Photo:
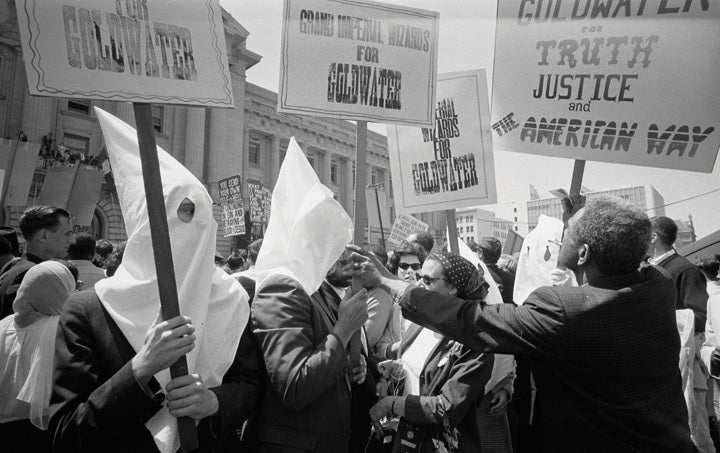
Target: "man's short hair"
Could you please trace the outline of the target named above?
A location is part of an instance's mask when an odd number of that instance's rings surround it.
[[[55,231],[60,223],[60,218],[64,217],[70,220],[71,214],[64,209],[52,206],[33,206],[25,210],[20,220],[20,229],[23,236],[26,241],[32,240],[36,234],[43,229],[49,229]]]
[[[235,271],[239,269],[243,266],[244,262],[244,259],[238,254],[234,254],[236,255],[231,255],[227,260],[227,266],[231,271]]]
[[[669,246],[673,245],[676,241],[677,237],[678,228],[675,222],[668,217],[662,216],[652,218],[652,232],[658,235],[663,243]]]
[[[108,258],[112,252],[114,247],[112,243],[104,239],[96,240],[94,253],[104,258]]]
[[[429,232],[425,231],[418,231],[407,237],[409,238],[414,235],[415,239],[409,242],[417,243],[423,246],[428,254],[431,252],[434,245],[434,241],[433,237]]]
[[[15,256],[19,256],[19,242],[16,231],[13,227],[5,226],[0,226],[0,235],[3,239],[7,240],[11,247],[12,252],[11,253]]]
[[[262,239],[257,239],[249,244],[247,251],[248,251],[248,259],[253,265],[256,263],[258,255],[262,245]]]
[[[68,255],[70,259],[81,260],[91,260],[94,255],[96,246],[96,240],[91,234],[84,232],[80,232],[74,235],[74,241],[68,248]]]
[[[497,238],[491,237],[483,237],[478,244],[478,249],[482,250],[482,259],[484,263],[489,264],[496,264],[502,253],[502,244]]]
[[[613,197],[596,197],[587,202],[583,214],[574,222],[573,233],[578,241],[589,246],[591,253],[591,258],[597,265],[600,271],[607,275],[618,275],[631,272],[639,268],[641,262],[646,255],[652,234],[652,225],[647,215],[639,209],[623,201]]]

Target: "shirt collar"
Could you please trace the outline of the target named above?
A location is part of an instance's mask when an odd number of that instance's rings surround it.
[[[326,280],[324,281],[331,287],[341,300],[344,298],[347,290],[347,288],[341,288],[331,284]]]
[[[658,265],[659,263],[668,258],[676,253],[675,249],[672,249],[667,252],[655,258],[652,258],[649,260],[650,264]]]

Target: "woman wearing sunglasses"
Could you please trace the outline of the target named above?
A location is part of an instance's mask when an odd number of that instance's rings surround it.
[[[410,282],[415,283],[417,279],[417,275],[420,270],[428,253],[420,246],[413,243],[404,242],[395,249],[388,262],[388,269],[395,274],[401,279]]]
[[[381,429],[380,419],[400,416],[409,424],[421,427],[424,432],[420,452],[456,451],[466,453],[489,452],[512,452],[510,437],[504,412],[501,416],[491,414],[489,401],[483,401],[486,384],[490,380],[495,356],[472,351],[460,344],[429,330],[413,324],[405,333],[400,349],[402,358],[398,361],[381,363],[381,369],[386,377],[404,379],[403,396],[386,396],[370,409],[370,417],[377,430]],[[466,259],[448,252],[432,253],[424,262],[418,277],[417,284],[429,290],[467,300],[482,300],[487,294],[488,285],[476,267]],[[499,434],[495,426],[499,424],[504,428]]]

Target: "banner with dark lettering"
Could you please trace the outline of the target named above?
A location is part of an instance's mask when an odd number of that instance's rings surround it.
[[[431,125],[434,106],[437,63],[438,13],[418,9],[361,0],[285,0],[284,9],[278,111],[310,115],[413,125]]]
[[[187,0],[171,2],[159,0],[15,0],[30,94],[35,95],[143,102],[198,105],[208,107],[233,107],[231,76],[228,67],[221,8],[217,0]]]
[[[268,188],[264,186],[259,182],[250,180],[247,184],[248,190],[250,221],[256,223],[263,224],[267,224],[269,220],[270,209],[272,196],[272,191]]]
[[[493,84],[492,125],[495,148],[502,150],[559,157],[712,173],[720,144],[720,59],[718,53],[720,38],[720,2],[708,0],[651,0],[627,1],[592,0],[505,0],[499,1]]]
[[[227,178],[218,181],[218,185],[220,198],[219,199],[222,210],[222,222],[224,229],[224,237],[226,237],[245,234],[245,218],[243,201],[241,191],[240,176],[235,176]]]
[[[401,126],[388,126],[387,131],[390,164],[394,183],[395,202],[397,213],[415,213],[436,211],[495,203],[497,199],[487,85],[484,69],[438,75],[434,128],[416,128]]]

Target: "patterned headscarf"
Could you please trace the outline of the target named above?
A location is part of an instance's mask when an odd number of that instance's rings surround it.
[[[470,261],[456,254],[445,251],[440,251],[429,255],[427,259],[431,259],[440,263],[444,270],[445,277],[457,290],[457,297],[466,300],[480,300],[487,294],[487,290],[489,286],[480,272]]]

